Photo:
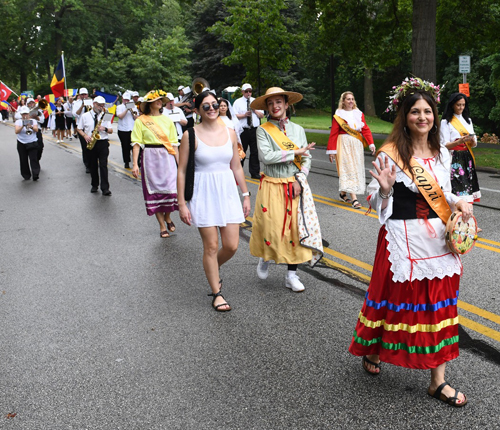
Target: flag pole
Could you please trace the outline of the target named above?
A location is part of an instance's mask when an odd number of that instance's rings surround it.
[[[11,90],[11,92],[17,96],[19,98],[20,96],[11,89],[9,88],[11,87],[7,87]],[[6,86],[6,84],[2,81],[0,79],[0,83],[1,83]]]
[[[66,97],[68,97],[67,86],[67,82],[65,70],[64,55],[64,51],[61,51],[62,63],[63,71],[64,81],[65,87]]]

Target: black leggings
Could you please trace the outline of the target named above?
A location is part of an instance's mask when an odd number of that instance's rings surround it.
[[[288,266],[288,270],[292,271],[296,271],[298,267],[298,265],[296,264],[289,264]]]

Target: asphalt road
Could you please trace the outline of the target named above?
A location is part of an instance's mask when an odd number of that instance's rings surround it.
[[[500,174],[480,173],[483,198],[475,213],[484,231],[476,249],[463,258],[464,272],[461,287],[461,356],[447,367],[447,380],[467,394],[470,403],[463,409],[454,409],[426,395],[430,373],[384,365],[380,377],[371,377],[362,370],[360,360],[347,351],[370,275],[379,224],[376,218],[338,201],[338,178],[323,149],[316,149],[310,179],[324,236],[330,243],[325,261],[313,270],[302,266],[298,269],[307,291],[296,295],[284,287],[286,267],[271,265],[269,278],[262,282],[255,274],[257,259],[249,254],[248,243],[251,232],[251,219],[241,230],[239,251],[222,270],[225,296],[234,308],[227,314],[216,313],[210,306],[209,288],[202,267],[201,239],[195,228],[182,225],[176,213],[173,218],[179,229],[168,239],[161,239],[156,220],[146,215],[140,184],[124,169],[116,135],[111,139],[110,172],[112,198],[90,193],[90,176],[85,174],[77,141],[59,144],[46,135],[39,182],[22,180],[12,125],[0,125],[0,328],[0,429],[368,429],[499,429],[500,399],[500,300],[498,292],[498,269],[500,265],[500,233],[497,222],[500,208]],[[255,197],[258,181],[248,180]]]

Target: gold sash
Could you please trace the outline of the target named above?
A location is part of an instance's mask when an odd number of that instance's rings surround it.
[[[458,131],[461,136],[462,137],[466,136],[470,134],[468,131],[456,116],[453,116],[452,120],[450,122],[451,125]],[[472,151],[472,146],[471,142],[466,142],[465,144],[471,155],[473,159],[474,164],[474,168],[476,166],[475,157]]]
[[[138,117],[142,122],[155,136],[158,140],[167,150],[170,155],[175,155],[175,151],[172,145],[167,136],[162,129],[150,116],[146,115],[142,115]]]
[[[384,145],[381,151],[388,155],[400,168],[417,186],[420,192],[430,206],[446,225],[452,213],[441,188],[434,178],[412,157],[410,160],[410,167],[415,176],[413,177],[409,170],[403,168],[403,164],[399,157],[397,150],[394,144],[390,143]]]
[[[271,137],[274,141],[281,149],[286,150],[295,150],[300,148],[294,143],[276,126],[272,123],[268,121],[261,125]],[[301,170],[301,156],[296,154],[293,161],[299,170]]]
[[[342,129],[348,134],[356,138],[361,141],[364,147],[368,147],[369,145],[365,138],[360,132],[349,127],[348,123],[338,115],[334,115],[334,118]]]

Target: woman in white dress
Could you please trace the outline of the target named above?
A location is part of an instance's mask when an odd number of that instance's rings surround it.
[[[364,114],[358,109],[352,92],[348,91],[341,95],[338,108],[335,113],[332,123],[331,131],[326,152],[331,162],[335,160],[339,177],[339,182],[340,198],[347,203],[351,203],[354,208],[360,209],[361,205],[357,199],[357,194],[363,194],[365,191],[365,184],[364,147],[369,147],[373,156],[376,152],[372,134],[365,120]],[[350,193],[350,198],[346,195]]]
[[[189,130],[184,133],[180,147],[177,186],[180,217],[184,223],[198,227],[203,243],[203,267],[212,292],[208,295],[213,297],[212,306],[218,312],[230,311],[231,307],[221,294],[222,282],[219,276],[219,268],[234,255],[237,249],[239,240],[239,225],[250,212],[250,199],[237,148],[237,140],[235,132],[219,121],[219,103],[212,93],[204,91],[195,98],[195,112],[201,117],[201,121],[194,129],[194,179],[191,183],[190,142]],[[243,208],[239,198],[236,183],[238,183],[244,197]],[[219,250],[218,233],[220,232],[222,246]],[[189,188],[192,187],[192,196],[189,196]],[[188,189],[188,199],[184,194]]]

